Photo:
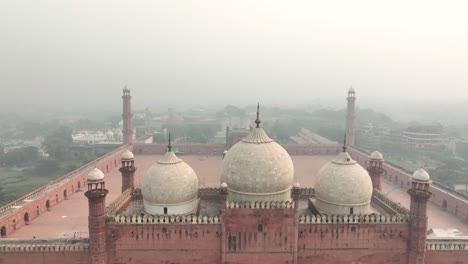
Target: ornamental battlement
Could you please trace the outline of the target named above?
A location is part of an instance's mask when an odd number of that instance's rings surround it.
[[[0,243],[0,252],[58,252],[81,251],[89,251],[89,241],[86,239],[82,240],[2,240]]]
[[[294,208],[294,202],[292,201],[260,201],[252,202],[247,201],[243,202],[226,202],[226,208],[231,209],[243,208],[262,209],[289,209]]]
[[[323,215],[300,215],[299,218],[299,223],[302,224],[404,224],[409,223],[410,219],[408,215],[395,215],[391,216],[381,215]]]
[[[468,239],[458,240],[460,239],[446,240],[432,240],[428,239],[426,243],[426,249],[428,250],[432,250],[453,251],[468,251]]]
[[[221,216],[211,216],[179,215],[149,215],[146,214],[142,215],[130,215],[132,216],[117,215],[113,217],[108,217],[107,220],[108,223],[123,224],[221,224]]]

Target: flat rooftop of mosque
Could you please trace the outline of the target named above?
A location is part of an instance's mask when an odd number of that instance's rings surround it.
[[[69,196],[67,200],[60,203],[51,210],[46,212],[26,226],[13,233],[8,239],[43,239],[84,238],[88,237],[88,202],[82,190]],[[189,156],[179,156],[192,167],[198,175],[201,188],[212,187],[220,187],[221,157],[217,156]],[[314,186],[315,175],[324,164],[335,158],[335,156],[317,155],[310,156],[292,155],[295,172],[295,182],[299,182],[303,188]],[[429,202],[428,206],[429,228],[437,228],[448,229],[455,228],[464,234],[468,234],[468,226],[458,219]],[[106,174],[106,188],[110,190],[106,200],[107,206],[121,195],[121,175],[116,167]],[[383,180],[383,189],[382,193],[403,206],[409,209],[409,195],[402,189]],[[135,183],[138,187],[146,170],[159,159],[162,155],[136,155],[135,162],[137,169],[135,176]],[[216,201],[208,201],[202,200],[200,208],[210,214],[217,208]],[[142,204],[132,202],[132,205],[127,207],[128,213],[141,212]],[[301,211],[307,208],[307,200],[302,199],[300,204]],[[371,206],[375,212],[383,212],[381,208],[373,202]]]

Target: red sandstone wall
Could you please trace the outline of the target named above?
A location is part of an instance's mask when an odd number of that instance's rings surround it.
[[[296,209],[259,209],[243,208],[241,209],[227,209],[223,210],[224,235],[225,261],[230,264],[239,263],[269,263],[276,264],[293,263],[296,247],[297,240],[295,219]]]
[[[129,225],[115,224],[108,226],[109,258],[109,264],[126,263],[150,264],[157,263],[185,264],[186,263],[221,263],[221,224],[208,224],[204,225],[196,224],[179,224],[137,225],[133,224]]]
[[[443,209],[451,213],[459,218],[463,220],[468,221],[468,202],[465,201],[458,197],[454,196],[447,191],[436,187],[433,185],[431,185],[430,190],[432,192],[432,196],[429,201],[437,205]],[[409,182],[411,175],[406,172],[394,167],[384,163],[384,168],[386,172],[384,173],[384,177],[389,180],[403,188],[408,189],[410,188]],[[348,150],[353,158],[361,164],[365,169],[369,164],[369,159],[368,155],[362,152],[349,148]]]
[[[183,152],[186,155],[216,155],[221,156],[225,149],[225,144],[212,144],[208,145],[194,144],[178,144],[173,146],[176,147],[179,152]],[[143,154],[160,155],[164,154],[167,147],[167,145],[163,144],[147,144],[138,143],[134,144],[134,154]]]
[[[439,263],[448,264],[463,264],[468,263],[468,253],[466,250],[458,251],[442,250],[444,251],[436,250],[426,250],[425,259],[425,263],[428,264],[441,264]]]
[[[409,236],[409,224],[361,224],[357,225],[353,224],[299,224],[298,233],[298,263],[353,263],[353,261],[357,263],[406,263],[407,240]]]
[[[44,194],[37,192],[51,185],[47,185],[1,208],[0,211],[6,210],[12,206],[23,206],[0,219],[0,228],[5,227],[7,236],[23,226],[27,224],[33,224],[30,222],[48,210],[53,210],[53,207],[59,203],[65,200],[79,190],[86,190],[86,179],[90,169],[91,169],[95,166],[102,170],[105,173],[115,167],[120,166],[121,155],[126,148],[122,147],[102,157],[101,158],[86,165],[76,171],[82,171],[73,176],[74,173],[70,173],[62,177],[61,178],[71,177],[69,181],[49,192]],[[29,218],[29,222],[25,220]],[[27,199],[31,200],[29,203]],[[27,197],[26,201],[23,200]]]
[[[341,146],[335,145],[283,145],[290,155],[335,155],[339,150]],[[178,151],[183,152],[188,155],[217,155],[221,156],[225,149],[225,144],[209,144],[205,145],[189,144],[176,145]],[[160,155],[164,154],[167,146],[163,144],[151,144],[135,143],[134,146],[134,150],[136,154],[155,154]]]
[[[65,252],[16,252],[0,253],[0,263],[5,264],[57,264],[61,263],[74,264],[82,263],[81,264],[89,263],[89,258],[88,251],[82,252],[67,251]]]

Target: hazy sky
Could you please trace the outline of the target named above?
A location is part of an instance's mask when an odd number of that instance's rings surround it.
[[[362,98],[415,98],[419,100],[468,100],[468,1],[437,1],[401,0],[387,1],[290,1],[260,0],[212,1],[150,0],[146,1],[46,0],[1,0],[0,5],[0,75],[3,106],[19,102],[47,104],[78,105],[89,107],[115,105],[120,104],[121,89],[126,83],[132,91],[136,104],[143,105],[171,102],[178,104],[195,103],[218,103],[251,104],[257,101],[280,104],[301,103],[318,99],[342,99],[351,84]]]

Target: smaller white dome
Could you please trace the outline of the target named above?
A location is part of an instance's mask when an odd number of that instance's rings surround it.
[[[416,170],[413,174],[412,178],[415,180],[422,181],[428,181],[430,180],[430,176],[427,172],[427,171],[422,168]]]
[[[226,182],[222,182],[224,183],[221,183],[221,187],[223,188],[227,188],[228,186]]]
[[[100,169],[96,168],[93,168],[89,173],[87,179],[87,181],[91,182],[102,181],[104,180],[104,174]]]
[[[122,154],[121,159],[126,160],[134,159],[134,154],[130,151],[128,149]]]
[[[373,159],[379,160],[383,160],[383,156],[379,151],[375,151],[371,153],[370,158]]]
[[[299,183],[295,183],[293,186],[293,187],[298,188],[300,188],[300,184]]]

